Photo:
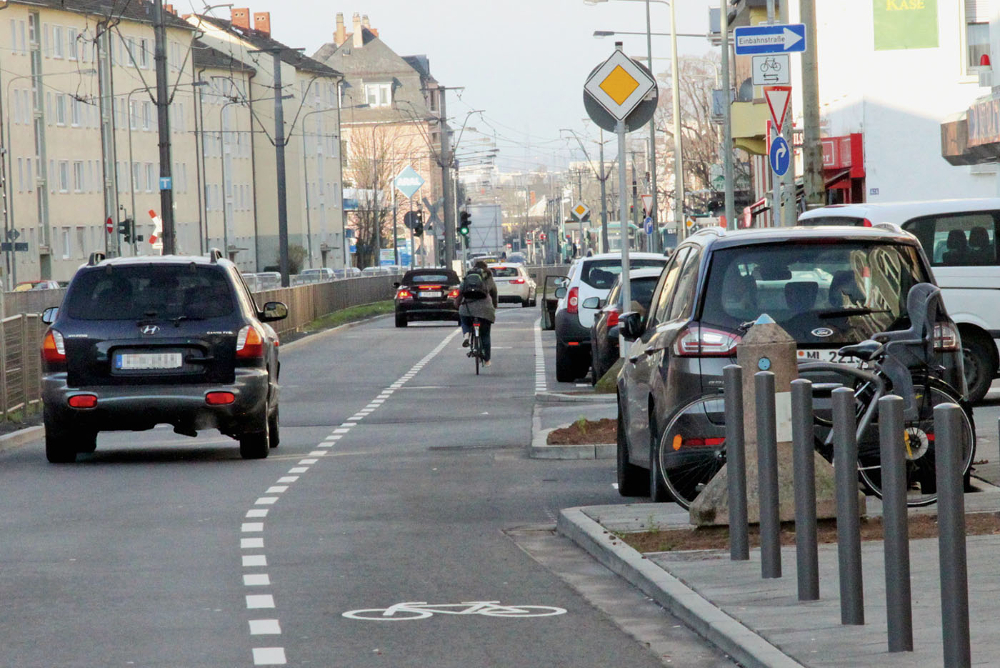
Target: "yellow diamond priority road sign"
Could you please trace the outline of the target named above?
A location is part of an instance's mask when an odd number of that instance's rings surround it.
[[[621,51],[616,49],[610,58],[594,72],[585,85],[585,90],[607,111],[617,120],[623,121],[647,95],[656,88],[655,80],[642,68]]]
[[[589,218],[590,208],[581,202],[578,202],[571,210],[571,214],[575,221],[580,222],[585,221]]]

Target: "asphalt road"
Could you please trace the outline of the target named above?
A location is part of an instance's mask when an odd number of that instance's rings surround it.
[[[241,461],[235,441],[212,433],[191,440],[161,428],[147,433],[101,433],[97,452],[65,467],[46,464],[40,442],[0,454],[0,665],[25,668],[133,666],[192,667],[279,665],[335,667],[566,666],[719,666],[732,664],[648,600],[550,530],[561,507],[622,502],[614,488],[614,461],[540,461],[527,458],[535,388],[553,381],[536,378],[536,309],[504,308],[494,329],[494,365],[477,378],[452,325],[420,324],[397,330],[388,319],[304,339],[282,350],[281,445],[264,461]],[[431,603],[433,610],[411,606],[402,620],[384,620],[380,611],[405,602]],[[547,375],[552,376],[551,332],[544,334]],[[439,606],[466,602],[494,602],[465,608]]]

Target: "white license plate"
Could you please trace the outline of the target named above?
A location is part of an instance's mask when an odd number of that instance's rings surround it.
[[[442,292],[438,291],[420,291],[418,294],[420,298],[438,298],[442,297]]]
[[[183,365],[182,353],[123,353],[116,356],[116,369],[123,370],[180,369]]]
[[[797,356],[799,361],[815,361],[834,362],[841,363],[850,362],[850,360],[839,355],[838,349],[815,349],[801,350],[797,350]]]

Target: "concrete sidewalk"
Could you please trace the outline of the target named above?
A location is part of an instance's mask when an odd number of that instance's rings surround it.
[[[841,626],[836,543],[819,546],[820,601],[798,603],[794,546],[782,548],[782,579],[761,579],[760,550],[751,550],[750,562],[730,562],[728,550],[640,554],[617,538],[616,533],[646,530],[650,527],[687,526],[687,513],[672,503],[652,503],[565,509],[558,519],[558,530],[585,548],[599,561],[635,585],[744,666],[891,666],[935,666],[943,664],[937,539],[913,540],[910,545],[914,643],[914,652],[889,654],[887,642],[883,542],[865,542],[862,547],[866,625]],[[1000,666],[1000,637],[995,628],[1000,611],[1000,536],[971,536],[967,540],[973,666]],[[972,493],[966,495],[967,511],[1000,511],[1000,493]],[[880,514],[880,503],[869,498],[869,516]]]

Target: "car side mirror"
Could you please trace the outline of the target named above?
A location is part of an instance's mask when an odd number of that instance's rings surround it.
[[[557,299],[561,299],[565,297],[567,293],[566,287],[558,287],[555,291],[555,296]]]
[[[393,282],[393,287],[398,289],[400,287],[401,283],[397,281],[395,282]]]
[[[59,307],[49,307],[42,312],[41,317],[41,321],[46,324],[52,324],[56,320],[59,311]]]
[[[622,314],[619,318],[619,331],[626,340],[633,341],[639,338],[642,333],[643,321],[642,314],[635,312],[629,312]]]
[[[260,319],[264,322],[270,322],[285,319],[288,315],[288,309],[286,305],[280,302],[268,302],[264,305]]]
[[[593,309],[597,309],[601,308],[601,300],[597,297],[591,297],[584,300],[582,304],[583,308]]]
[[[565,287],[568,285],[569,279],[566,277],[561,277],[555,280],[554,282],[557,287]]]

